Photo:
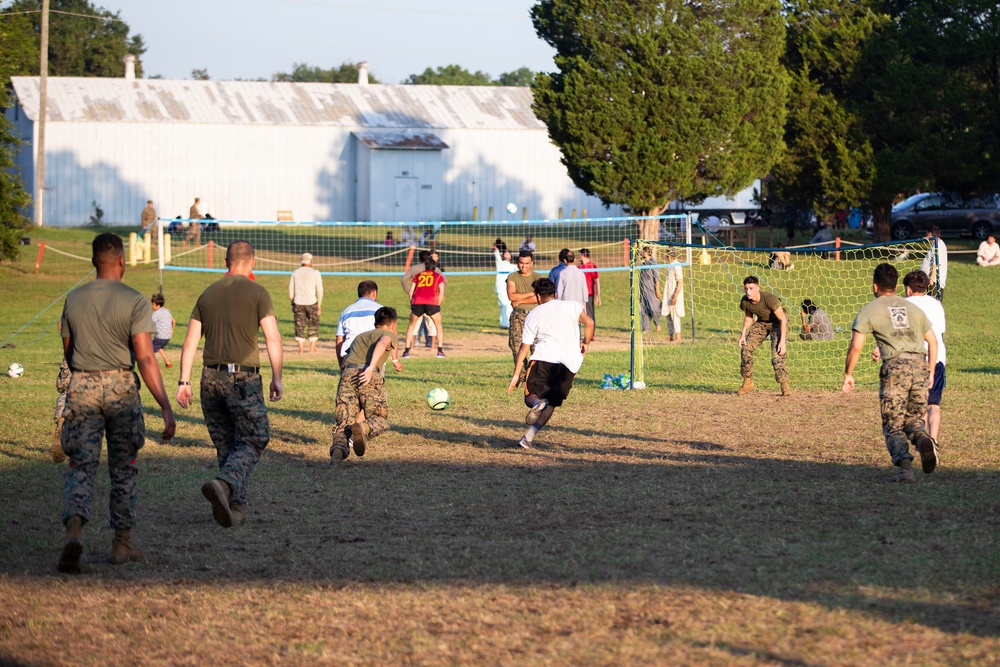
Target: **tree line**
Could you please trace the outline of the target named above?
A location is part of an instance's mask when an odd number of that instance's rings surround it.
[[[684,0],[539,0],[530,13],[537,35],[556,50],[556,71],[536,73],[525,67],[496,77],[453,64],[410,75],[403,84],[532,86],[535,114],[545,123],[573,182],[585,192],[643,215],[660,214],[671,201],[735,193],[756,179],[772,173],[779,200],[824,215],[859,204],[874,212],[877,239],[889,240],[888,217],[893,201],[916,190],[950,190],[968,193],[1000,191],[1000,170],[995,167],[1000,150],[1000,4],[986,0],[754,0],[691,3]],[[142,76],[143,41],[117,14],[94,6],[89,0],[50,0],[59,20],[51,21],[49,75],[121,77],[125,53],[137,55],[136,75]],[[39,0],[16,0],[0,14],[0,81],[8,82],[0,101],[5,109],[11,103],[9,76],[38,74]],[[13,256],[24,220],[19,211],[30,201],[11,166],[17,141],[7,119],[1,119],[0,132],[0,258]],[[295,63],[291,71],[272,74],[271,81],[356,83],[357,62],[327,68]],[[191,78],[209,80],[208,69],[195,69]]]

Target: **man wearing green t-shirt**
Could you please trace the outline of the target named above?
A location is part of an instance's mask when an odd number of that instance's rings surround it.
[[[538,305],[533,286],[534,281],[545,276],[533,271],[533,251],[522,249],[519,253],[517,260],[517,272],[510,274],[507,279],[507,293],[513,309],[509,321],[509,338],[508,342],[515,364],[520,350],[524,322],[528,313]],[[520,380],[524,380],[524,372]],[[533,346],[530,351],[535,351]]]
[[[923,473],[930,474],[937,466],[937,445],[926,431],[924,419],[929,389],[933,384],[929,370],[936,366],[938,349],[937,340],[929,320],[919,306],[896,295],[898,272],[892,265],[884,263],[875,268],[873,279],[873,292],[876,298],[860,310],[852,326],[853,335],[846,359],[842,390],[846,393],[855,389],[853,374],[868,333],[874,335],[882,361],[879,395],[883,432],[893,465],[899,468],[891,481],[912,483],[916,481],[912,466],[913,455],[909,451],[910,441],[921,454]]]
[[[786,364],[786,348],[788,324],[786,315],[779,298],[773,294],[761,291],[757,276],[749,276],[743,280],[744,295],[740,302],[740,308],[744,314],[742,333],[738,342],[741,352],[741,372],[744,383],[737,393],[740,397],[751,392],[755,387],[753,379],[753,355],[764,339],[771,336],[771,360],[776,380],[780,385],[782,396],[790,396],[789,376]]]
[[[331,464],[336,464],[348,457],[352,448],[357,456],[362,457],[365,453],[367,440],[388,430],[388,407],[383,375],[385,363],[392,357],[393,366],[398,373],[403,369],[398,355],[397,313],[392,307],[381,307],[374,313],[375,328],[357,335],[354,339],[344,360],[336,395],[335,412],[336,424],[333,430],[333,442],[330,450]],[[358,424],[357,417],[363,412],[366,419]]]
[[[176,398],[184,409],[192,404],[191,379],[195,353],[203,333],[205,337],[201,383],[201,402],[205,423],[217,451],[219,475],[202,486],[202,493],[210,503],[215,521],[225,528],[240,524],[244,521],[250,476],[269,440],[270,431],[261,375],[258,341],[258,328],[263,331],[272,373],[270,401],[278,401],[282,396],[282,347],[271,298],[266,289],[249,278],[255,262],[254,251],[250,243],[240,240],[228,245],[226,256],[227,275],[208,287],[197,300],[182,349],[180,379]]]
[[[97,236],[92,243],[92,257],[97,279],[71,292],[66,298],[60,326],[66,363],[71,370],[66,393],[60,449],[70,458],[70,466],[64,475],[62,519],[66,527],[66,537],[58,565],[59,572],[79,574],[83,548],[81,528],[90,519],[94,477],[99,466],[103,438],[107,439],[109,473],[111,482],[109,523],[115,532],[111,554],[112,565],[143,560],[143,550],[131,547],[131,530],[136,518],[138,468],[135,461],[146,440],[138,378],[132,368],[136,363],[147,387],[161,408],[164,422],[163,439],[168,441],[174,434],[175,422],[152,346],[153,321],[150,303],[143,295],[121,283],[126,268],[122,239],[111,232]]]

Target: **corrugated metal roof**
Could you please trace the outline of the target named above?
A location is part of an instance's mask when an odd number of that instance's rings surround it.
[[[369,128],[486,129],[490,130],[545,129],[531,110],[532,92],[526,87],[387,85],[220,81],[63,77],[49,77],[48,82],[48,120],[60,122],[179,123],[257,125],[316,125]],[[28,118],[38,119],[40,77],[11,77],[15,92]]]
[[[372,149],[400,149],[423,150],[442,150],[449,147],[436,135],[432,133],[423,133],[407,131],[399,132],[386,132],[356,132],[352,133],[366,146]]]

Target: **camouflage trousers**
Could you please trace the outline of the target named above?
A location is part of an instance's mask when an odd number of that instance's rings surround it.
[[[519,310],[515,309],[511,314],[509,320],[509,337],[508,342],[515,364],[521,347],[524,322],[529,311]],[[526,361],[522,370],[521,377],[522,382],[524,381],[528,363]],[[535,348],[533,344],[531,350],[532,355]]]
[[[349,454],[346,431],[351,425],[355,424],[359,413],[363,411],[370,430],[367,438],[376,437],[389,429],[387,396],[383,376],[377,371],[366,385],[359,385],[359,376],[364,369],[358,368],[344,368],[338,385],[335,403],[335,414],[336,424],[333,429],[331,455],[334,449],[340,449]]]
[[[883,362],[880,372],[880,384],[879,393],[883,435],[894,466],[898,465],[902,460],[915,458],[909,451],[909,442],[917,433],[925,432],[925,415],[927,408],[929,373],[927,365],[923,355],[913,354],[902,354]]]
[[[66,395],[72,375],[72,373],[64,357],[61,363],[59,373],[56,380],[56,386],[58,393],[55,406],[54,415],[54,421],[58,424],[62,421],[66,403]]]
[[[264,399],[262,376],[257,373],[240,372],[231,374],[223,370],[204,368],[202,373],[200,394],[205,423],[217,451],[219,470],[217,477],[231,487],[230,504],[247,505],[249,480],[254,469],[269,441],[270,431],[268,415]]]
[[[780,324],[765,323],[758,320],[751,325],[741,352],[741,374],[744,379],[752,379],[754,370],[754,353],[768,335],[771,339],[771,361],[774,371],[775,379],[780,383],[789,381],[789,375],[786,364],[787,353],[780,356],[777,351],[780,335]]]
[[[293,305],[293,311],[295,327],[295,340],[301,342],[305,340],[308,333],[308,340],[312,342],[318,341],[318,335],[320,320],[318,303],[310,305]]]
[[[93,492],[93,480],[99,466],[103,437],[107,437],[108,463],[111,486],[110,495],[110,526],[117,530],[132,529],[136,516],[138,467],[135,459],[145,440],[144,421],[137,376],[129,369],[100,372],[77,371],[72,374],[67,391],[61,445],[69,460],[69,468],[64,475],[62,521],[78,514],[85,522],[90,520]]]

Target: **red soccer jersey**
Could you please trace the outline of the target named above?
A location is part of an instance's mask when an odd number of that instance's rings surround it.
[[[586,271],[584,275],[586,279],[589,296],[594,296],[594,283],[599,277],[599,273],[596,271]],[[580,269],[597,269],[596,265],[592,262],[588,262],[586,263],[581,263],[579,266]]]
[[[439,287],[444,281],[444,277],[440,274],[434,271],[424,271],[414,276],[413,281],[415,288],[413,292],[411,303],[413,305],[439,305],[439,300],[438,295]]]

